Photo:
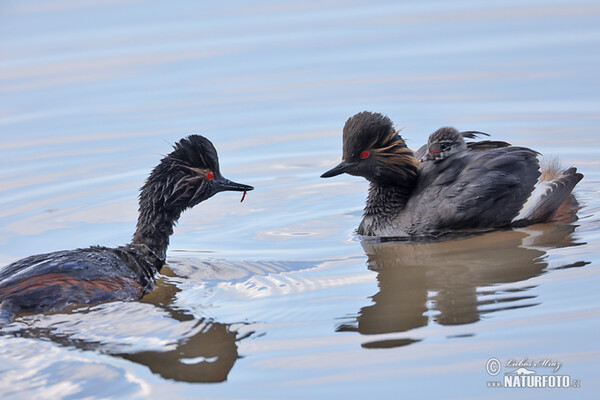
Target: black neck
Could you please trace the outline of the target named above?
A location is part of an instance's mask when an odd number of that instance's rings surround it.
[[[153,290],[155,282],[155,276],[162,268],[165,262],[164,259],[159,258],[150,248],[143,244],[134,244],[136,243],[114,249],[122,258],[130,269],[138,275],[138,281],[144,288],[144,294]]]
[[[154,206],[149,208],[144,207],[140,201],[140,212],[137,224],[137,228],[132,240],[132,244],[141,244],[145,245],[158,257],[164,261],[166,258],[166,253],[169,243],[169,237],[173,232],[174,226],[178,219],[180,214],[158,209]]]
[[[412,187],[404,186],[381,185],[371,181],[370,185],[362,222],[358,229],[358,234],[365,235],[377,235],[377,231],[381,228],[390,226],[392,221],[405,206],[412,190]]]

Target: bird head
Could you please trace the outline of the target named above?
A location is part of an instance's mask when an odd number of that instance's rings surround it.
[[[464,134],[451,127],[442,127],[429,136],[426,153],[421,158],[420,162],[429,161],[440,161],[447,158],[452,155],[467,149],[467,146],[463,138]]]
[[[191,135],[176,143],[172,152],[163,158],[151,173],[142,190],[140,201],[145,200],[152,202],[154,206],[173,211],[177,213],[194,206],[222,191],[240,191],[244,192],[253,190],[252,186],[234,182],[227,179],[220,172],[217,152],[212,143],[204,137],[199,135]]]
[[[394,128],[392,122],[388,117],[381,114],[364,111],[353,116],[347,120],[343,129],[343,151],[342,162],[335,167],[321,175],[322,179],[345,173],[357,176],[361,176],[372,182],[380,185],[403,186],[412,185],[416,178],[417,162],[412,151],[408,149],[403,139]]]

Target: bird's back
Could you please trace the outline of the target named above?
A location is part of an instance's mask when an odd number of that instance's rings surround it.
[[[444,232],[450,230],[493,228],[510,225],[532,192],[540,175],[539,164],[536,151],[520,147],[505,147],[481,152],[464,152],[439,162],[424,163],[420,166],[417,184],[404,209],[399,213],[396,223],[412,235]]]
[[[9,320],[14,315],[20,312],[35,312],[59,310],[70,304],[89,304],[113,300],[127,300],[138,299],[153,288],[152,269],[152,261],[131,246],[115,248],[95,247],[36,255],[22,259],[0,269],[0,320]]]

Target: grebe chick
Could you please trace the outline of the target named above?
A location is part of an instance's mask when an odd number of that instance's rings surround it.
[[[468,138],[473,139],[480,135],[489,136],[487,133],[476,131],[466,131],[460,132],[452,127],[441,127],[429,136],[428,143],[415,152],[415,156],[420,162],[431,161],[440,161],[455,154],[471,151],[481,151],[510,146],[509,143],[501,141],[493,141],[489,140],[473,142],[465,142],[464,138]]]

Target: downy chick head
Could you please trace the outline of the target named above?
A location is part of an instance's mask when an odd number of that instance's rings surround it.
[[[191,135],[176,143],[172,152],[163,158],[159,164],[154,168],[142,189],[140,196],[140,212],[146,207],[159,207],[164,210],[173,212],[177,214],[188,208],[192,207],[222,191],[248,191],[253,190],[252,186],[230,181],[223,176],[220,171],[217,151],[209,140],[200,135]]]
[[[450,127],[442,127],[429,136],[426,152],[420,160],[421,162],[428,161],[440,161],[449,157],[454,154],[461,152],[467,149],[467,146],[463,138],[463,134],[454,128]]]
[[[343,130],[343,153],[342,162],[335,167],[321,175],[322,178],[332,177],[344,173],[357,176],[361,176],[372,182],[380,185],[409,186],[413,184],[416,178],[417,162],[412,151],[408,149],[405,142],[394,128],[392,122],[388,117],[381,114],[364,111],[353,116],[347,120]]]

